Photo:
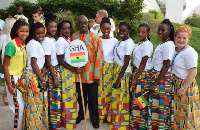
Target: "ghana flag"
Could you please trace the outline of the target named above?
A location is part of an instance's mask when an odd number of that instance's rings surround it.
[[[135,99],[135,103],[141,108],[139,109],[142,109],[148,105],[148,102],[144,96],[146,93],[143,95],[142,95],[139,97]]]
[[[22,93],[26,92],[26,91],[29,89],[25,87],[22,83],[20,79],[18,79],[16,84],[15,87]]]
[[[71,63],[80,63],[85,62],[85,52],[76,52],[74,53],[70,53],[70,57]]]

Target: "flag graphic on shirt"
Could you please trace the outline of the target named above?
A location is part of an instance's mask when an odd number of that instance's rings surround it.
[[[141,96],[135,99],[135,103],[141,108],[139,109],[142,109],[149,104],[148,103],[148,102],[144,96],[145,95],[141,95]]]
[[[74,53],[70,53],[70,57],[71,63],[80,63],[85,62],[85,52],[76,52]]]

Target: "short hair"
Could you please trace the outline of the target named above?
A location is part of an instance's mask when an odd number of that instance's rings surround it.
[[[62,27],[64,23],[68,23],[70,26],[70,30],[72,27],[72,25],[70,21],[68,20],[64,20],[62,21],[57,25],[57,29],[59,33],[61,31],[61,27]]]
[[[23,6],[22,5],[18,5],[20,6],[17,6],[17,8],[22,8],[23,10]]]
[[[44,28],[45,31],[45,28],[43,24],[39,22],[34,23],[32,24],[30,29],[29,36],[26,41],[28,42],[32,39],[34,38],[34,34],[36,30],[40,28]]]
[[[101,23],[100,22],[100,27],[105,23],[107,23],[111,25],[110,19],[106,17],[103,17]]]
[[[145,23],[141,23],[138,27],[138,28],[143,27],[144,27],[148,30],[146,31],[150,33],[150,28],[149,24]],[[148,33],[147,39],[150,41],[150,35]]]
[[[13,38],[17,37],[17,30],[22,26],[28,26],[30,28],[29,24],[27,22],[19,20],[17,20],[14,24],[12,28],[10,33],[11,39],[15,39]]]
[[[191,28],[188,26],[181,26],[177,28],[175,32],[175,36],[177,36],[179,32],[184,32],[188,33],[188,37],[190,37],[191,33]]]
[[[89,18],[88,23],[95,23],[95,19],[90,19]]]
[[[130,32],[131,28],[131,27],[129,23],[125,22],[120,22],[119,27],[119,29],[121,25],[122,27],[122,25],[126,27]]]
[[[31,13],[34,14],[38,13],[40,15],[39,11],[35,10]]]
[[[108,17],[108,14],[106,10],[102,9],[96,12],[101,16],[106,17]]]

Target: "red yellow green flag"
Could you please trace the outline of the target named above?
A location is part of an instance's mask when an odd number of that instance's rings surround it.
[[[15,87],[22,93],[26,92],[28,90],[22,83],[20,79],[18,79],[16,84]]]
[[[135,99],[135,103],[141,108],[139,109],[142,109],[149,104],[148,103],[148,102],[144,96],[145,95],[141,95],[141,96]]]
[[[85,52],[76,52],[74,53],[70,53],[70,57],[71,63],[80,63],[85,62]]]

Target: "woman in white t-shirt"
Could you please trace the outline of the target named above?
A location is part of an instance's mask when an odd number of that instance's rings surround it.
[[[114,56],[114,47],[118,44],[118,40],[115,38],[111,38],[109,34],[110,34],[111,28],[111,24],[109,18],[103,17],[100,26],[102,34],[103,34],[101,39],[102,43],[103,51],[103,58],[102,71],[102,75],[99,86],[98,87],[98,111],[100,120],[100,124],[108,122],[107,121],[108,111],[110,106],[112,91],[112,82],[113,74]]]
[[[46,64],[48,68],[47,72],[48,78],[47,84],[48,92],[48,96],[49,104],[48,102],[49,110],[49,122],[50,126],[48,126],[52,129],[59,129],[61,126],[61,86],[60,69],[58,65],[58,63],[56,51],[56,40],[52,37],[54,37],[57,31],[57,23],[52,19],[48,20],[46,20],[46,24],[45,25],[47,30],[46,35],[46,36],[43,41],[42,44],[44,51],[45,54]]]
[[[121,40],[117,45],[114,50],[114,62],[115,60],[114,67],[113,85],[112,90],[112,98],[110,106],[108,118],[107,118],[110,123],[110,129],[121,129],[128,130],[129,128],[129,96],[129,74],[131,74],[130,63],[129,65],[131,55],[135,46],[134,42],[133,41],[129,36],[129,35],[131,28],[129,24],[125,22],[121,22],[119,25],[119,32],[121,39]]]
[[[4,24],[2,32],[0,36],[0,49],[2,52],[1,56],[2,60],[1,64],[2,63],[3,64],[4,55],[5,49],[5,47],[7,44],[11,39],[10,35],[11,29],[16,21],[16,19],[12,18],[8,18],[5,20],[5,24]],[[5,93],[3,95],[3,101],[5,105],[9,105],[6,92],[6,86],[4,90]],[[0,78],[4,78],[3,70],[1,67],[0,74]]]
[[[62,126],[67,129],[75,129],[76,127],[76,123],[73,122],[76,121],[77,115],[76,108],[77,110],[77,95],[75,77],[75,73],[77,73],[81,72],[77,67],[73,67],[68,64],[66,59],[65,57],[66,49],[70,43],[70,38],[71,22],[68,20],[64,20],[58,24],[58,32],[60,32],[60,36],[56,42],[56,49],[58,61],[60,65],[60,71],[62,82],[62,109],[61,113],[62,117],[61,122]],[[72,100],[67,100],[67,99],[71,99]]]
[[[36,128],[37,130],[38,126],[45,129],[48,129],[48,105],[47,107],[48,101],[46,95],[47,92],[45,92],[46,88],[46,82],[44,76],[43,78],[42,70],[44,66],[45,60],[45,55],[41,43],[43,41],[45,34],[45,29],[43,25],[43,24],[37,22],[31,26],[31,29],[29,38],[31,38],[31,40],[27,43],[26,47],[27,55],[27,66],[23,75],[24,75],[21,80],[24,85],[27,89],[27,90],[24,94],[24,101],[25,103],[23,121],[23,129],[31,130]]]
[[[174,58],[172,62],[172,70],[174,74],[173,76],[174,80],[174,101],[173,105],[174,109],[174,129],[188,129],[193,130],[200,129],[200,109],[199,90],[195,78],[197,74],[198,54],[192,47],[188,45],[189,40],[191,33],[191,29],[187,26],[181,26],[176,30],[175,34],[176,48],[176,52]]]
[[[171,87],[172,81],[172,75],[170,66],[173,56],[175,52],[174,37],[174,27],[170,21],[168,20],[170,19],[164,19],[160,24],[158,28],[158,37],[162,40],[161,44],[158,45],[155,50],[153,58],[153,64],[152,75],[151,79],[152,83],[150,87],[150,92],[151,90],[149,101],[150,104],[149,109],[149,122],[148,129],[170,129],[172,125],[173,121],[171,120],[171,116],[173,113],[173,109],[171,105],[173,98],[171,94],[172,86]]]
[[[140,42],[139,43],[135,48],[133,52],[134,65],[132,73],[131,84],[133,91],[134,89],[133,94],[134,98],[132,99],[140,97],[142,95],[148,99],[149,95],[149,87],[150,77],[149,73],[152,68],[151,62],[151,58],[150,58],[153,51],[153,46],[151,42],[150,41],[149,32],[150,34],[150,27],[147,23],[143,23],[139,25],[137,29],[137,36]],[[132,100],[131,107],[132,108],[131,111],[130,123],[131,129],[145,129],[147,124],[147,118],[148,108],[146,105],[142,110],[140,107],[135,101],[136,100]]]

